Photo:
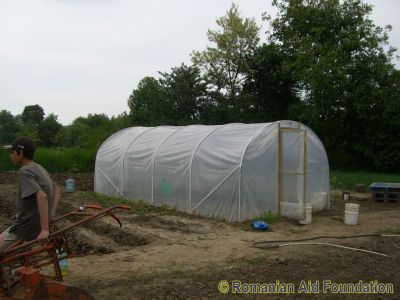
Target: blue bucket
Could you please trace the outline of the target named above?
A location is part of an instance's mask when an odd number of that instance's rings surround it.
[[[74,180],[70,178],[68,178],[65,182],[65,186],[66,192],[74,192]]]
[[[264,231],[268,229],[268,224],[265,222],[261,220],[255,220],[257,221],[253,221],[252,224],[253,229],[258,230],[264,230]]]

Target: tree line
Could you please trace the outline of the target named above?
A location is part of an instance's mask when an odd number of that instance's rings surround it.
[[[225,15],[216,20],[218,28],[207,32],[209,45],[205,50],[191,52],[192,63],[174,67],[168,72],[160,72],[158,77],[144,77],[128,97],[129,112],[110,118],[104,115],[92,115],[77,118],[71,125],[61,127],[55,114],[44,115],[43,109],[36,105],[25,107],[22,114],[14,117],[7,111],[0,112],[1,142],[21,133],[33,136],[47,147],[98,147],[105,138],[119,129],[131,126],[181,125],[198,124],[223,124],[231,122],[255,123],[289,119],[304,123],[314,130],[324,143],[332,167],[346,169],[364,169],[396,172],[400,171],[400,122],[398,116],[400,112],[400,73],[392,63],[395,49],[389,45],[388,38],[389,26],[382,28],[374,24],[370,18],[373,7],[358,0],[341,1],[337,0],[276,0],[272,3],[278,8],[278,15],[273,18],[264,13],[264,21],[269,24],[267,33],[261,33],[253,19],[242,17],[237,6],[233,4]],[[260,37],[266,37],[266,42],[261,44]]]
[[[0,111],[0,144],[5,144],[9,143],[17,136],[30,136],[38,145],[49,148],[57,147],[72,148],[93,149],[98,148],[103,141],[110,135],[121,129],[131,126],[128,114],[124,113],[110,118],[104,114],[90,114],[85,117],[77,117],[70,125],[64,126],[58,122],[58,117],[52,113],[45,115],[43,108],[38,104],[26,106],[21,114],[14,116],[9,112],[5,110]]]

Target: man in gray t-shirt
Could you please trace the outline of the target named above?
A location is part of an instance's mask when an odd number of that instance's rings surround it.
[[[54,184],[48,172],[41,166],[33,161],[34,152],[36,147],[32,140],[27,137],[18,137],[12,144],[3,148],[10,150],[10,158],[14,164],[20,166],[18,174],[18,190],[16,206],[17,212],[15,222],[0,235],[0,252],[8,247],[21,241],[28,241],[36,239],[44,239],[48,237],[49,233],[49,223],[54,216],[60,196],[60,190],[58,186]]]

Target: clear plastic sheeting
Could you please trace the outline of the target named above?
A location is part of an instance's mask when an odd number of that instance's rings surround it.
[[[272,123],[246,124],[206,125],[145,127],[133,127],[122,130],[109,137],[101,146],[97,152],[95,171],[95,192],[135,200],[142,200],[155,205],[167,205],[188,213],[221,218],[232,222],[251,219],[269,212],[299,219],[305,218],[305,204],[311,203],[314,211],[330,208],[329,187],[329,167],[326,152],[319,138],[308,128],[302,124],[292,121],[280,121]]]

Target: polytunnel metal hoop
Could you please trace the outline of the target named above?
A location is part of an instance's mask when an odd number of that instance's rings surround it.
[[[126,154],[128,150],[134,141],[141,136],[146,133],[158,127],[152,127],[142,132],[133,138],[132,140],[127,146],[124,151],[122,162],[122,191],[124,191],[124,182],[125,164],[125,160]]]
[[[100,167],[97,166],[97,157],[99,154],[100,149],[113,137],[118,133],[114,133],[104,140],[100,146],[98,152],[96,154],[95,169],[98,168],[101,170]],[[107,176],[106,177],[103,171],[102,174],[114,187],[114,185]],[[127,131],[131,128],[125,128],[118,132],[119,133],[120,133],[124,131]],[[94,176],[94,186],[96,186],[96,176]]]
[[[115,185],[104,173],[99,167],[98,169],[100,172],[104,177],[114,188],[122,197],[123,195],[123,194]]]
[[[217,186],[212,189],[199,203],[193,208],[191,212],[192,212],[200,206],[204,201],[208,199],[208,197],[214,193],[231,175],[240,168],[240,165],[235,168],[219,182]]]
[[[246,152],[250,144],[261,132],[274,123],[268,123],[268,124],[257,131],[256,134],[253,135],[247,144],[242,154],[239,167],[240,167],[239,176],[238,190],[239,196],[239,201],[238,205],[239,205],[238,213],[239,219],[239,223],[241,220],[241,181],[242,170],[243,160]]]
[[[193,212],[194,208],[193,210],[191,209],[192,203],[192,165],[194,157],[198,149],[205,139],[210,136],[210,135],[216,131],[229,125],[231,124],[226,124],[215,128],[206,134],[200,141],[196,146],[192,154],[189,165],[189,197],[188,210],[189,212]]]
[[[159,150],[164,143],[169,137],[186,127],[181,127],[183,128],[176,129],[165,138],[162,141],[157,147],[152,159],[151,171],[152,175],[151,176],[152,180],[151,185],[151,203],[154,204],[154,166],[155,160]]]

